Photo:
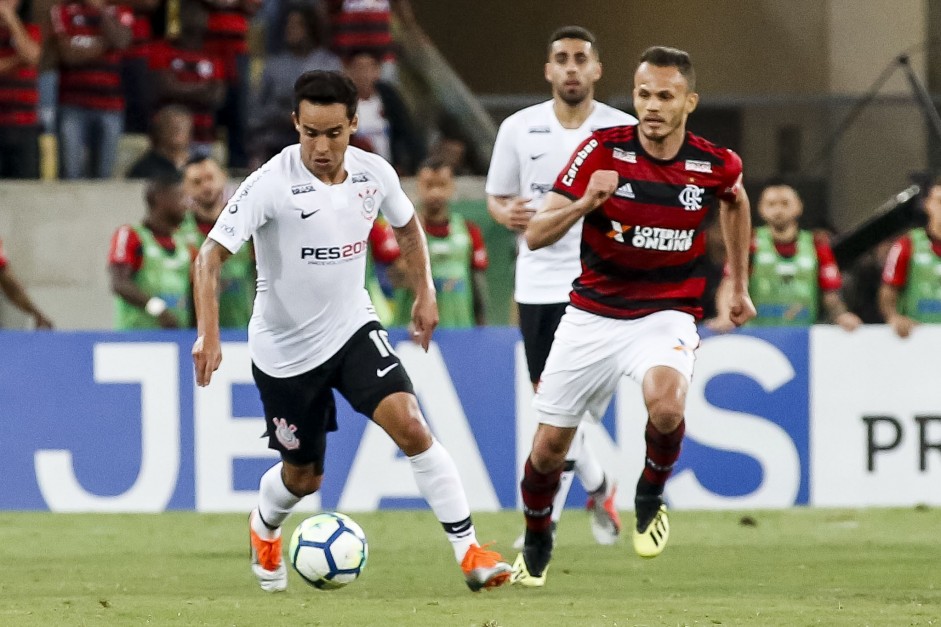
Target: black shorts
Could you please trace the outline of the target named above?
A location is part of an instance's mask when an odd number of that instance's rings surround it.
[[[544,369],[554,337],[555,332],[569,302],[545,304],[526,304],[518,303],[519,321],[530,378],[534,384],[538,382]]]
[[[398,357],[393,351],[385,329],[377,322],[372,321],[360,328],[340,350],[324,363],[309,371],[292,377],[279,378],[266,375],[253,364],[252,370],[264,409],[270,448],[279,451],[283,460],[295,465],[315,464],[318,474],[322,474],[326,445],[326,433],[338,430],[335,400],[332,392],[335,388],[355,410],[370,418],[381,401],[392,393],[403,392],[414,394],[414,388]]]

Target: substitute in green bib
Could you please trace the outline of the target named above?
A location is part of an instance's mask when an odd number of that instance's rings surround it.
[[[190,272],[193,250],[180,228],[187,211],[181,176],[177,173],[167,173],[147,182],[145,190],[147,213],[142,223],[135,226],[126,225],[119,227],[112,237],[108,261],[112,292],[115,296],[115,327],[121,330],[192,327],[191,302],[191,276]]]
[[[850,332],[863,323],[858,316],[848,310],[841,295],[842,278],[833,253],[825,236],[820,236],[799,228],[799,219],[803,211],[803,204],[795,189],[788,184],[772,183],[764,189],[758,202],[758,212],[766,224],[755,229],[750,254],[749,291],[758,315],[750,322],[749,326],[808,326],[817,323],[822,309],[828,319]],[[719,288],[716,300],[718,316],[707,325],[715,331],[725,332],[733,328],[727,309],[728,299],[725,295],[731,287],[726,276]]]
[[[886,321],[900,337],[907,337],[918,323],[941,323],[941,176],[932,182],[921,204],[927,216],[926,227],[912,230],[894,243],[887,257],[879,293],[879,308]]]
[[[486,324],[486,284],[485,271],[489,262],[481,231],[476,225],[450,210],[449,203],[455,192],[454,176],[450,165],[440,158],[430,158],[423,163],[417,174],[418,212],[421,223],[426,233],[430,255],[431,270],[437,294],[440,328],[466,328]],[[406,326],[411,318],[413,295],[405,286],[395,288],[395,326]]]
[[[219,164],[211,157],[195,157],[188,162],[184,169],[184,188],[191,210],[181,228],[195,249],[199,249],[234,191],[228,184],[227,176]],[[222,266],[220,278],[219,317],[220,328],[247,328],[252,313],[256,276],[253,249],[250,241],[248,246],[244,246]]]

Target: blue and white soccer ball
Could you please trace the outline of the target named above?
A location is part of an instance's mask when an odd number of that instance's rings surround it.
[[[295,530],[291,538],[289,549],[291,563],[300,576],[311,585],[321,590],[331,590],[344,587],[358,578],[366,564],[368,555],[368,546],[365,534],[359,525],[349,517],[340,513],[319,513],[302,521]]]

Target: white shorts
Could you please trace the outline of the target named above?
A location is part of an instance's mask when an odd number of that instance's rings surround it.
[[[586,411],[596,420],[601,420],[622,375],[630,376],[640,385],[649,369],[656,366],[669,366],[691,381],[696,350],[700,342],[694,318],[689,314],[671,310],[658,312],[638,319],[615,319],[604,317],[569,306],[559,324],[533,404],[540,422],[559,427],[577,427]]]

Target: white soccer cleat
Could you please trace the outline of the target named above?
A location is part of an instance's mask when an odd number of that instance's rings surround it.
[[[613,482],[602,500],[589,496],[586,506],[590,513],[590,524],[593,535],[597,543],[601,545],[612,545],[617,542],[621,528],[621,522],[619,514],[616,508],[615,499],[617,487]]]
[[[286,566],[282,554],[282,540],[280,536],[274,540],[265,540],[256,534],[251,525],[252,517],[257,515],[257,509],[251,512],[249,517],[251,570],[257,579],[262,590],[266,592],[279,592],[287,589],[288,579]]]

